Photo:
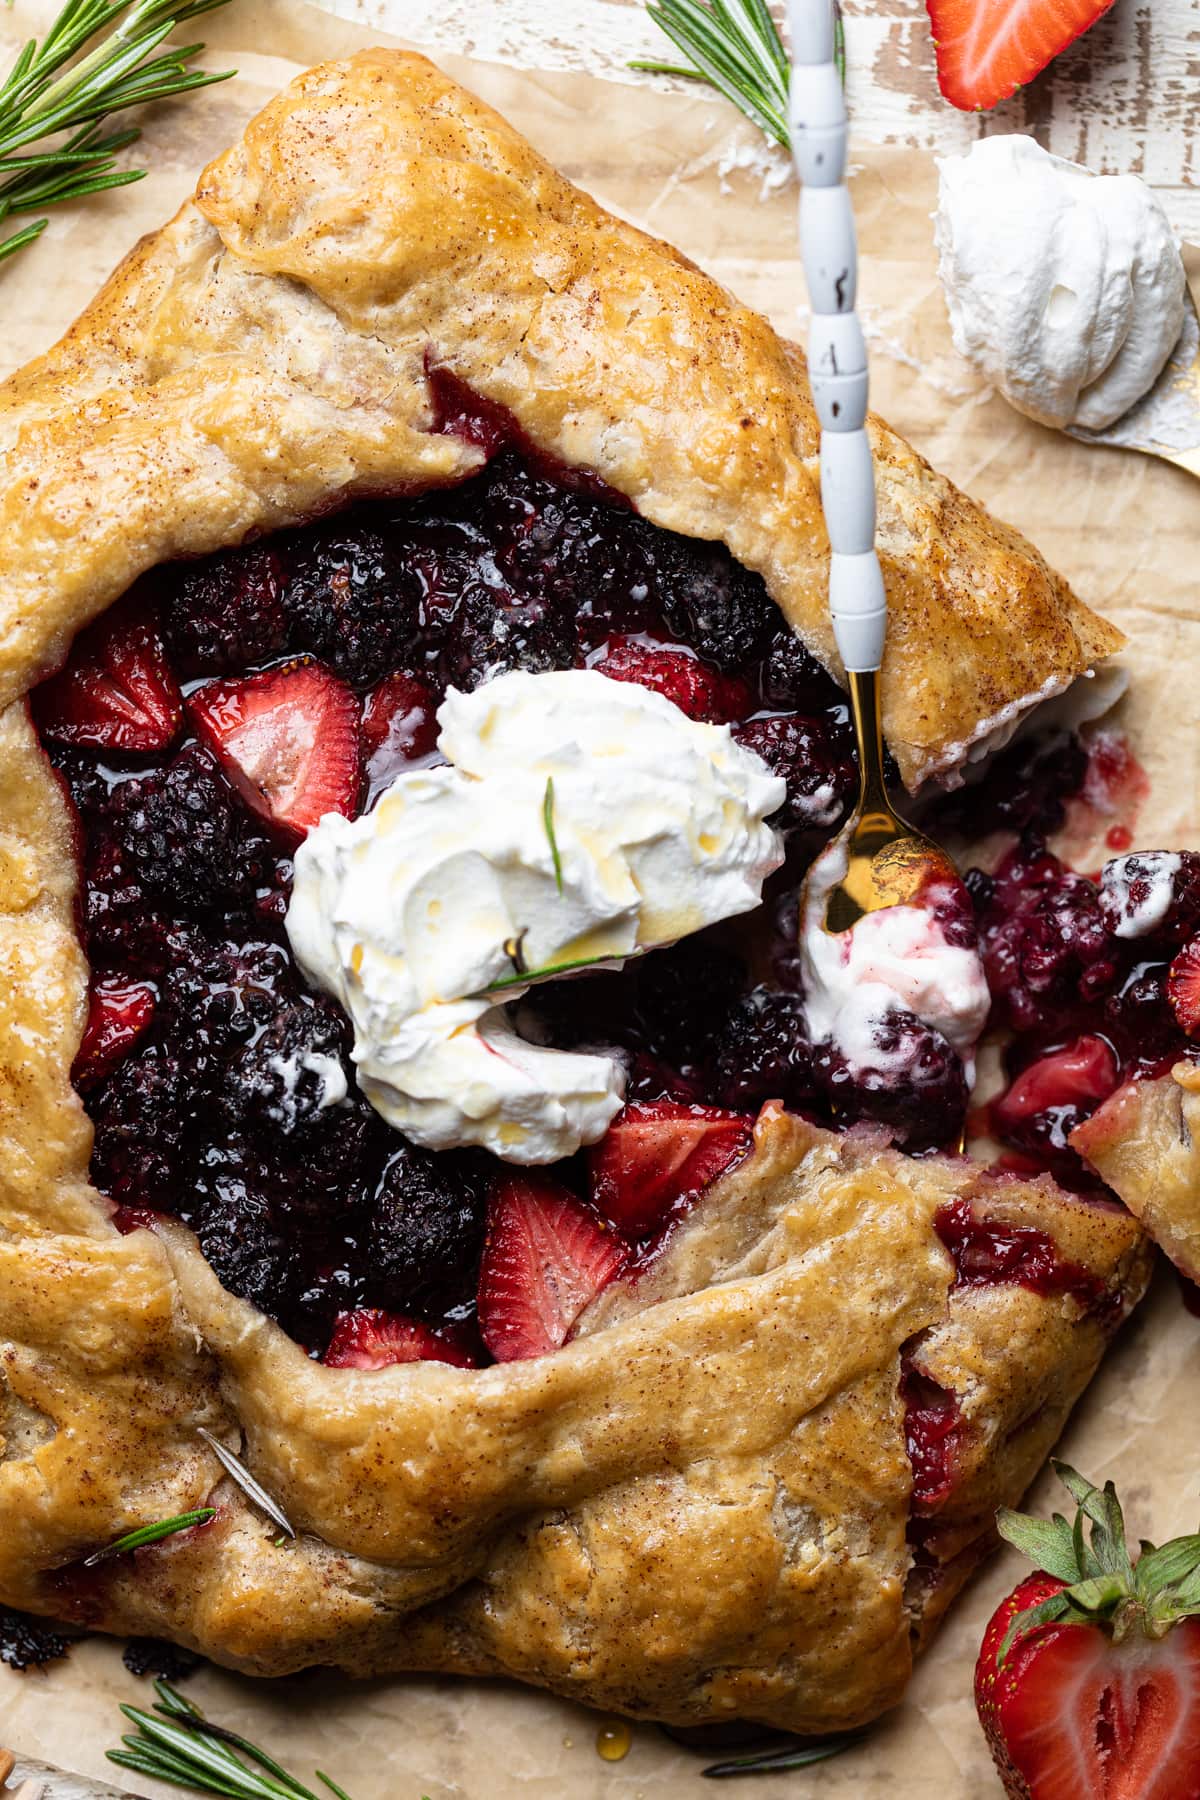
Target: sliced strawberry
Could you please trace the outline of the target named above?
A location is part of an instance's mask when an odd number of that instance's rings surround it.
[[[88,1017],[72,1073],[74,1084],[82,1089],[93,1086],[127,1055],[149,1026],[155,1010],[156,996],[154,988],[147,983],[108,979],[96,983],[91,990]]]
[[[1089,1111],[1115,1091],[1120,1079],[1118,1064],[1111,1047],[1100,1037],[1083,1036],[1067,1047],[1036,1060],[1016,1078],[1006,1093],[993,1103],[993,1118],[998,1127],[1008,1130],[1034,1115],[1071,1107]]]
[[[598,1210],[630,1237],[646,1236],[676,1205],[692,1200],[752,1146],[753,1122],[748,1116],[708,1107],[667,1100],[628,1104],[589,1153],[591,1197]]]
[[[1102,1491],[1061,1463],[1054,1466],[1090,1521],[1091,1545],[1087,1546],[1082,1516],[1074,1533],[1064,1519],[1041,1520],[1001,1510],[996,1519],[1002,1535],[1044,1567],[1021,1583],[996,1611],[986,1630],[975,1673],[976,1708],[1007,1794],[1015,1800],[1193,1800],[1200,1796],[1200,1624],[1197,1579],[1200,1574],[1200,1539],[1183,1537],[1157,1551],[1146,1543],[1135,1567],[1129,1560],[1121,1511],[1111,1485]]]
[[[437,742],[436,697],[428,684],[416,676],[396,672],[387,677],[367,696],[361,728],[373,783],[389,780],[404,767],[433,751]]]
[[[685,650],[618,635],[611,640],[602,659],[594,665],[597,671],[613,680],[636,683],[664,695],[691,719],[715,723],[726,723],[743,718],[751,711],[751,698],[746,684],[738,678],[724,675]]]
[[[944,96],[961,110],[989,109],[1016,92],[1107,11],[1113,0],[926,0],[936,47],[939,85]]]
[[[353,817],[361,784],[360,707],[351,689],[321,663],[306,660],[287,664],[248,678],[213,681],[194,691],[186,703],[197,733],[217,755],[225,772],[253,809],[277,827],[291,842],[298,842],[327,812]]]
[[[499,1362],[542,1356],[563,1344],[583,1309],[624,1268],[628,1254],[622,1242],[564,1186],[540,1171],[509,1171],[496,1180],[489,1201],[487,1233],[481,1266],[478,1299],[478,1319],[484,1342]]]
[[[182,698],[153,615],[127,602],[112,609],[78,637],[65,668],[41,685],[34,696],[34,714],[41,733],[63,743],[146,753],[167,747],[178,732],[182,717]]]
[[[421,1322],[377,1309],[361,1308],[340,1313],[336,1320],[333,1335],[322,1361],[331,1367],[377,1370],[395,1364],[434,1360],[460,1367],[474,1367],[474,1360],[460,1345],[440,1336]]]
[[[1175,957],[1170,966],[1167,979],[1168,998],[1178,1024],[1188,1038],[1200,1038],[1200,937],[1196,937],[1184,946]]]

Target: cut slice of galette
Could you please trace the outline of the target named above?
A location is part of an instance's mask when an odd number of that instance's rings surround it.
[[[310,72],[270,105],[169,226],[137,248],[62,343],[0,390],[0,697],[0,1601],[117,1632],[160,1633],[247,1671],[440,1669],[515,1676],[598,1705],[683,1724],[747,1718],[811,1732],[869,1719],[900,1696],[914,1653],[989,1542],[995,1504],[1020,1496],[1148,1276],[1137,1222],[1053,1158],[992,1175],[954,1154],[969,1095],[962,1054],[917,1011],[892,1010],[867,1068],[809,1036],[798,971],[796,886],[853,791],[853,748],[828,627],[814,420],[802,358],[679,255],[605,214],[423,59],[377,52]],[[911,789],[958,772],[1121,644],[1014,532],[990,519],[876,421],[881,547],[892,609],[883,712],[897,776]],[[945,928],[1003,970],[1011,931],[1051,932],[1017,879],[949,901]],[[82,1559],[129,1528],[213,1502],[211,1524],[85,1571]],[[202,1430],[237,1452],[299,1532],[288,1541],[223,1472]]]

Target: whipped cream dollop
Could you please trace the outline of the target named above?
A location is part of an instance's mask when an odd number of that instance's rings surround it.
[[[1017,133],[977,140],[966,155],[939,160],[940,180],[935,237],[955,345],[1023,412],[1047,425],[1101,429],[1110,425],[1146,394],[1164,368],[1184,326],[1186,282],[1181,250],[1159,201],[1138,177],[1100,175],[1046,152],[1032,138]]]
[[[441,750],[451,765],[400,774],[369,813],[353,821],[327,814],[299,847],[286,929],[304,974],[339,1000],[355,1028],[353,1056],[364,1095],[390,1124],[432,1149],[475,1143],[516,1164],[550,1163],[599,1138],[622,1103],[626,1072],[616,1056],[565,1053],[520,1038],[508,1011],[536,976],[577,964],[610,966],[758,905],[764,878],[783,861],[782,839],[765,821],[785,800],[786,784],[722,727],[692,721],[663,696],[590,670],[508,673],[468,694],[451,691],[438,713]]]
[[[831,1043],[854,1072],[900,1073],[906,1051],[884,1027],[890,1016],[907,1011],[941,1034],[962,1059],[969,1083],[973,1078],[975,1050],[988,1016],[990,997],[981,957],[974,942],[954,942],[951,937],[974,938],[970,928],[956,932],[951,921],[969,918],[969,907],[946,906],[938,884],[930,884],[928,903],[899,905],[863,915],[849,930],[831,935],[822,926],[828,893],[846,875],[846,847],[835,841],[814,863],[808,878],[801,942],[806,1022],[813,1043]]]

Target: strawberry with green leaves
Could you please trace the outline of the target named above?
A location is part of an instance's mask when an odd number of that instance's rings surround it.
[[[1200,1800],[1200,1534],[1183,1536],[1158,1548],[1144,1541],[1136,1561],[1128,1553],[1122,1512],[1111,1482],[1100,1490],[1066,1464],[1052,1465],[1078,1505],[1074,1525],[1056,1513],[1049,1522],[1002,1508],[996,1518],[1001,1535],[1033,1560],[1038,1569],[1001,1604],[988,1624],[974,1678],[977,1711],[1011,1800]]]

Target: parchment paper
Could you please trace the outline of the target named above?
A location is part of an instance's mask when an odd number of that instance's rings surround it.
[[[873,403],[938,465],[1030,535],[1084,596],[1131,633],[1133,690],[1121,713],[1153,787],[1135,831],[1139,845],[1200,843],[1200,558],[1200,488],[1185,474],[1133,454],[1086,448],[1019,418],[954,355],[937,286],[930,223],[936,172],[924,154],[863,148],[853,186],[863,255],[862,308],[873,348]],[[504,1685],[417,1679],[357,1684],[318,1674],[270,1686],[205,1670],[188,1687],[210,1714],[264,1742],[304,1776],[323,1766],[358,1800],[510,1800],[672,1800],[700,1792],[704,1756],[677,1748],[652,1727],[635,1727],[628,1757],[608,1765],[594,1751],[598,1717],[538,1693]],[[543,76],[443,58],[457,75],[505,112],[552,160],[611,207],[671,239],[787,332],[802,335],[791,187],[784,167],[724,103],[560,74]],[[369,42],[362,31],[299,4],[243,1],[205,23],[213,66],[237,66],[239,79],[158,111],[133,154],[153,170],[144,183],[55,216],[42,241],[0,274],[0,375],[54,341],[138,234],[162,222],[190,190],[198,170],[300,65]],[[1136,1534],[1161,1538],[1196,1526],[1200,1463],[1196,1400],[1200,1375],[1200,1322],[1186,1313],[1165,1270],[1076,1413],[1062,1448],[1091,1477],[1118,1481]],[[1001,1792],[974,1717],[970,1676],[984,1621],[1021,1566],[1005,1554],[977,1578],[918,1671],[907,1700],[859,1750],[813,1770],[755,1780],[755,1800],[808,1796],[868,1800],[991,1800]],[[125,1672],[116,1646],[92,1640],[48,1673],[19,1676],[0,1667],[0,1741],[61,1767],[112,1778],[102,1752],[120,1738],[119,1702],[146,1703],[148,1686]],[[19,0],[0,14],[0,52],[37,30],[51,9],[43,0]],[[1038,1507],[1060,1504],[1046,1475],[1032,1495]],[[164,1796],[176,1791],[131,1779],[130,1792]]]

